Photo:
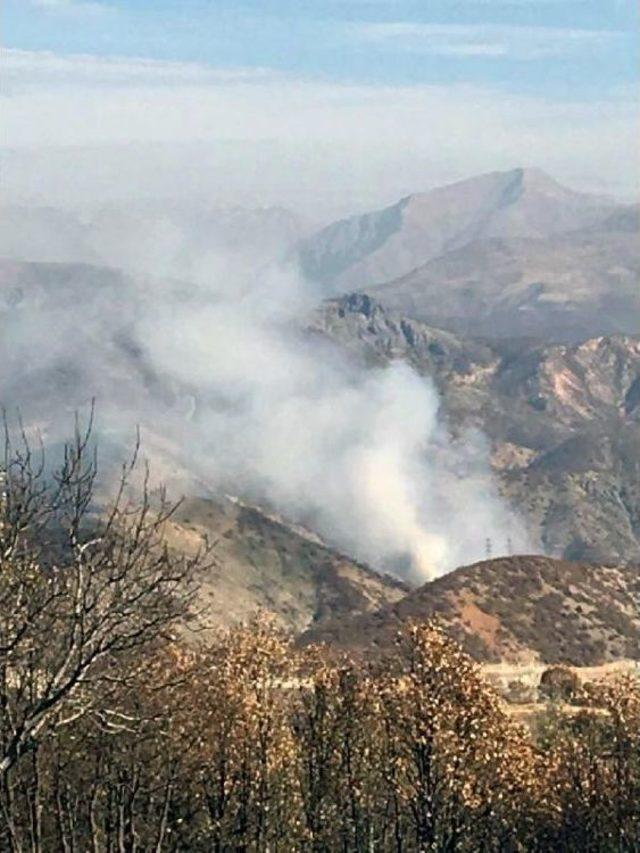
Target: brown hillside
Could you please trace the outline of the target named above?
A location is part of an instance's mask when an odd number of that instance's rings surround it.
[[[347,649],[365,657],[392,649],[398,628],[409,621],[438,617],[456,639],[480,662],[562,662],[578,665],[594,665],[617,659],[640,657],[640,577],[637,568],[590,565],[537,556],[519,556],[489,560],[458,569],[409,593],[398,602],[386,605],[374,613],[350,619],[335,619],[305,633],[301,642],[324,642],[338,649]]]
[[[232,500],[189,499],[182,504],[168,527],[167,538],[170,547],[188,554],[196,551],[207,540],[212,548],[212,564],[203,577],[197,608],[202,614],[202,623],[212,627],[229,626],[249,619],[258,611],[269,613],[284,628],[299,633],[330,618],[348,618],[377,609],[401,598],[409,588],[397,579],[379,574],[360,563],[332,549],[310,533],[254,507]]]

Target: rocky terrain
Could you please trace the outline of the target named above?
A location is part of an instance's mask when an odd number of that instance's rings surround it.
[[[383,365],[394,359],[406,359],[420,374],[432,377],[442,395],[443,414],[453,432],[478,426],[490,441],[492,466],[500,480],[503,494],[518,508],[547,554],[573,559],[611,562],[640,560],[640,340],[629,336],[597,337],[578,344],[539,345],[525,340],[484,342],[465,339],[414,320],[393,315],[368,296],[359,293],[326,303],[315,315],[310,325],[313,334],[328,336],[367,364]]]
[[[410,622],[436,617],[475,659],[483,662],[502,661],[520,664],[563,662],[583,666],[595,665],[614,660],[640,657],[640,582],[637,567],[615,567],[563,561],[537,556],[517,556],[485,561],[472,566],[460,568],[411,592],[399,601],[385,605],[375,612],[348,619],[336,618],[303,634],[302,642],[325,642],[335,651],[344,649],[361,656],[372,657],[393,652],[398,628]]]
[[[533,546],[551,558],[508,558],[461,570],[411,593],[401,582],[380,575],[281,518],[240,502],[194,498],[185,503],[169,528],[172,547],[189,551],[208,539],[216,543],[215,558],[204,582],[202,603],[210,624],[230,624],[264,608],[290,630],[360,648],[371,642],[384,649],[399,620],[438,613],[482,660],[598,662],[638,654],[637,590],[633,565],[640,563],[640,336],[638,209],[574,192],[533,170],[486,175],[406,199],[388,210],[336,224],[302,243],[302,262],[330,293],[355,285],[359,290],[323,301],[293,334],[320,361],[334,358],[336,348],[360,367],[382,367],[401,359],[435,384],[441,398],[440,420],[462,445],[470,433],[486,438],[490,469],[503,496],[526,522]],[[243,294],[242,280],[298,241],[302,227],[284,211],[168,211],[162,217],[147,209],[123,211],[115,207],[94,211],[88,219],[50,210],[0,210],[5,223],[0,289],[2,403],[28,413],[28,426],[44,426],[54,412],[65,429],[94,395],[109,427],[100,438],[102,458],[134,438],[135,422],[144,421],[143,442],[155,477],[191,494],[212,495],[189,438],[203,406],[225,406],[205,384],[155,362],[148,348],[150,332],[174,336],[178,316],[189,330],[200,309],[220,301],[227,283]],[[208,255],[233,258],[234,279],[225,277],[225,261],[210,274]],[[247,269],[235,262],[251,244],[256,249]],[[506,541],[487,543],[492,553],[511,552]],[[95,263],[60,263],[78,255]],[[96,264],[106,258],[124,271]],[[242,310],[233,319],[242,333]],[[148,247],[163,248],[152,258]]]
[[[452,333],[388,311],[368,295],[357,294],[324,303],[312,316],[306,334],[337,345],[366,366],[380,366],[398,358],[408,361],[420,374],[433,378],[442,398],[442,416],[455,436],[478,427],[489,441],[492,466],[503,494],[525,518],[534,542],[547,553],[564,558],[613,562],[640,561],[640,341],[632,336],[601,336],[575,344],[540,344],[527,339],[476,339]],[[194,297],[194,287],[173,282],[135,279],[118,271],[82,265],[4,263],[0,264],[0,309],[5,329],[0,370],[8,404],[29,413],[30,420],[43,422],[53,405],[67,427],[75,410],[85,410],[92,393],[99,398],[102,414],[130,410],[162,412],[164,435],[155,432],[153,420],[145,425],[144,440],[158,478],[170,480],[187,470],[186,483],[198,472],[179,437],[198,403],[196,390],[162,375],[147,357],[135,323],[146,312],[145,294],[157,287],[177,306]],[[123,427],[129,443],[134,439],[134,422]],[[102,440],[106,454],[110,435]]]

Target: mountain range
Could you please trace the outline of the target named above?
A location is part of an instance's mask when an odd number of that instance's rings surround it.
[[[294,212],[279,207],[259,208],[225,208],[199,201],[190,203],[160,199],[153,201],[117,203],[113,202],[81,211],[45,206],[0,204],[0,258],[31,262],[79,264],[114,267],[129,272],[210,284],[213,277],[248,275],[290,252],[309,228]]]
[[[300,644],[322,643],[333,653],[345,653],[370,659],[393,653],[398,629],[411,622],[435,618],[477,660],[483,663],[504,662],[520,665],[563,662],[578,666],[593,666],[617,660],[640,657],[640,578],[637,567],[579,563],[537,556],[516,556],[493,559],[460,568],[414,589],[395,578],[378,573],[323,543],[314,533],[260,508],[229,497],[222,499],[188,499],[178,508],[167,529],[168,547],[190,555],[207,543],[212,546],[211,559],[201,577],[193,639],[206,637],[208,630],[247,620],[260,611],[268,613],[278,626],[299,636]]]
[[[209,624],[228,625],[262,608],[292,632],[364,655],[369,648],[385,651],[402,621],[437,615],[479,660],[596,662],[639,655],[638,570],[640,550],[640,208],[569,190],[538,170],[518,169],[486,175],[406,198],[385,209],[334,223],[312,235],[297,216],[281,210],[218,210],[210,206],[106,206],[83,215],[50,209],[3,206],[0,210],[0,314],[3,324],[0,376],[6,404],[22,407],[35,425],[43,424],[54,405],[66,417],[86,404],[88,387],[117,417],[135,403],[151,420],[144,437],[157,477],[183,470],[192,493],[169,526],[169,546],[190,552],[206,539],[215,543],[214,559],[203,580],[202,602]],[[401,359],[435,384],[441,399],[440,419],[455,440],[478,430],[486,439],[490,464],[485,475],[522,517],[541,557],[507,556],[457,570],[416,590],[376,572],[268,508],[210,494],[180,429],[198,408],[198,384],[167,377],[149,355],[144,321],[151,307],[165,306],[169,333],[173,315],[187,306],[194,312],[276,259],[296,261],[317,287],[318,305],[295,329],[301,340],[321,342],[318,359],[337,350],[358,368],[384,367]],[[170,428],[165,435],[153,428],[160,414]],[[506,543],[487,543],[497,554]]]
[[[408,197],[385,209],[335,223],[301,242],[300,262],[305,273],[320,282],[328,294],[357,290],[371,293],[392,310],[462,334],[474,336],[535,336],[548,340],[576,340],[597,334],[640,333],[640,207],[615,203],[612,199],[572,191],[536,169],[519,169],[485,175]]]

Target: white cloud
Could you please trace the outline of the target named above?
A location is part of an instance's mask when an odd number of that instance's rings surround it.
[[[101,15],[112,11],[112,8],[106,4],[95,0],[29,0],[30,5],[36,8],[47,12],[71,15]]]
[[[587,50],[610,44],[625,35],[617,31],[514,26],[489,24],[485,25],[445,25],[402,22],[354,24],[349,29],[351,35],[370,44],[439,56],[478,57],[502,57],[514,60],[528,61]]]
[[[3,188],[5,192],[39,194],[60,198],[66,194],[121,195],[135,191],[149,194],[198,192],[232,203],[307,206],[315,217],[390,202],[405,193],[492,169],[535,164],[580,187],[634,194],[638,180],[636,149],[638,118],[635,92],[621,90],[600,101],[556,100],[512,94],[491,86],[447,85],[392,86],[344,84],[290,77],[266,71],[217,69],[195,64],[5,51],[2,144],[24,154],[4,160]],[[76,147],[67,159],[61,146]],[[101,146],[99,157],[89,146]],[[32,167],[24,165],[28,150]]]
[[[218,69],[194,62],[176,62],[134,57],[82,55],[61,55],[49,51],[35,52],[16,49],[5,49],[2,58],[3,83],[5,87],[25,89],[47,89],[58,86],[87,87],[91,88],[118,85],[132,86],[143,85],[202,85],[214,83],[260,80],[275,76],[274,72],[267,69],[253,68]]]

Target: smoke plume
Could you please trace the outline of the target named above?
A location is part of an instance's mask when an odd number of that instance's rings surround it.
[[[166,269],[199,270],[195,284],[144,275],[145,267],[158,274],[158,258],[168,247],[154,247],[154,233],[139,233],[139,254],[130,260],[132,274],[82,266],[5,267],[2,274],[16,277],[16,287],[4,287],[6,328],[0,385],[1,401],[41,426],[49,442],[54,443],[69,425],[71,412],[96,397],[103,458],[121,457],[138,423],[154,477],[166,480],[175,492],[236,495],[261,504],[313,529],[334,545],[377,567],[419,580],[484,555],[486,538],[492,538],[498,551],[509,538],[517,549],[527,547],[524,531],[494,490],[482,437],[468,434],[454,442],[449,437],[434,386],[402,363],[367,371],[327,341],[305,333],[306,317],[322,296],[292,268],[260,259],[252,269],[250,251],[237,265],[238,251],[191,257],[185,243],[174,245]]]

